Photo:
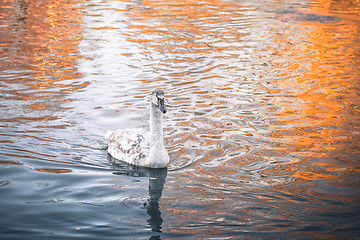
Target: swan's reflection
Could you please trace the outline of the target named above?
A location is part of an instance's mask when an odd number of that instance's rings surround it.
[[[113,174],[122,175],[126,175],[138,177],[149,177],[149,198],[147,202],[143,204],[150,218],[147,221],[151,228],[153,232],[161,233],[161,226],[163,222],[159,205],[159,201],[161,197],[167,175],[167,168],[155,169],[147,168],[131,165],[127,163],[118,160],[114,158],[108,154],[108,159],[116,168],[116,172]],[[154,236],[150,239],[159,239],[159,236]]]
[[[163,220],[161,217],[161,212],[159,206],[159,201],[162,195],[162,193],[167,175],[167,168],[163,168],[161,169],[148,169],[149,171],[149,199],[147,204],[144,204],[145,208],[147,209],[147,213],[150,217],[147,221],[151,227],[152,231],[157,232],[161,232],[161,227]]]

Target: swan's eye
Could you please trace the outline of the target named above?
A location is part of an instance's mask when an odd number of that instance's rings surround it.
[[[160,100],[164,100],[164,96],[160,95],[162,96],[156,95],[157,99]]]
[[[157,96],[157,100],[158,104],[159,105],[164,102],[164,98],[160,97]]]

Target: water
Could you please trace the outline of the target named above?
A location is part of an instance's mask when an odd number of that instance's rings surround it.
[[[315,239],[358,239],[360,235],[359,202],[360,117],[359,60],[359,1],[233,1],[75,1],[7,1],[0,2],[0,74],[1,78],[0,125],[0,235],[2,239],[261,239]],[[118,163],[106,154],[105,131],[117,128],[148,128],[148,109],[149,93],[157,87],[165,90],[168,113],[164,117],[165,142],[172,160],[168,171],[147,170]]]

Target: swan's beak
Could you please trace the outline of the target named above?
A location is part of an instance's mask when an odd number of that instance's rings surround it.
[[[158,98],[158,101],[159,107],[161,111],[161,112],[165,114],[167,111],[164,104],[164,99],[162,98]]]

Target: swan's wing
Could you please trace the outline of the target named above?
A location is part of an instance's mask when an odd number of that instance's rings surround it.
[[[141,163],[145,161],[149,153],[149,143],[147,139],[147,136],[143,130],[139,129],[119,129],[112,132],[109,132],[105,135],[108,142],[108,151],[110,155],[117,159],[136,165],[142,165]]]

